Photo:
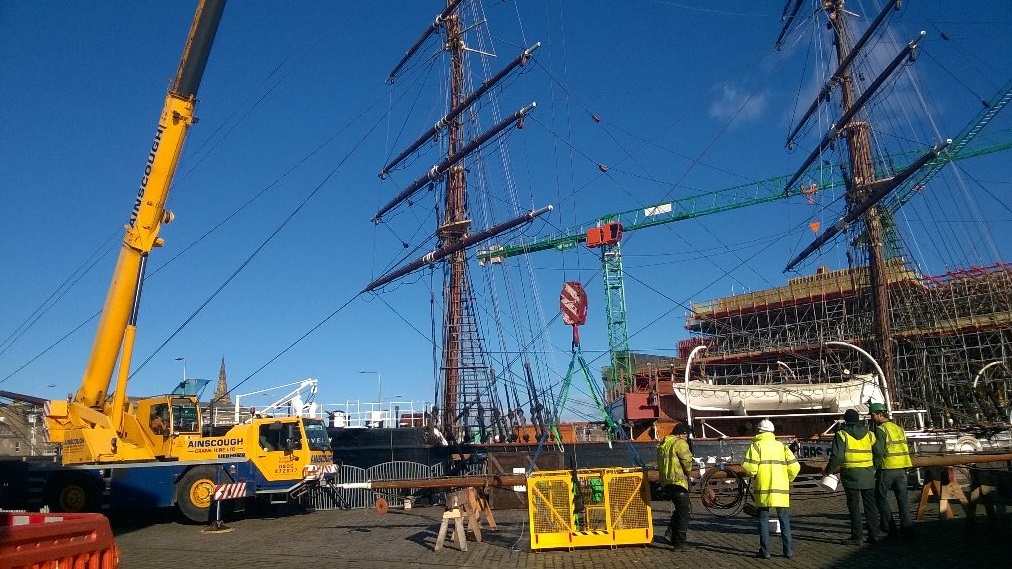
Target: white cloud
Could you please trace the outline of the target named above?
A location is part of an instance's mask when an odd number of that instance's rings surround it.
[[[729,85],[725,85],[721,89],[720,96],[709,106],[708,113],[711,118],[723,121],[743,120],[747,121],[755,119],[763,115],[766,110],[766,96],[758,93],[744,93]]]

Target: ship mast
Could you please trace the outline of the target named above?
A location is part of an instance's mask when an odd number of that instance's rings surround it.
[[[889,313],[888,273],[883,252],[883,222],[878,206],[874,205],[863,214],[867,235],[866,246],[868,254],[869,285],[872,299],[874,344],[878,347],[872,351],[881,365],[887,387],[892,391],[892,400],[896,401],[892,337]],[[846,199],[849,209],[858,206],[866,201],[875,185],[876,176],[872,160],[868,121],[854,120],[849,123],[844,133],[848,148],[848,156],[851,174],[846,193]],[[844,0],[834,0],[824,4],[834,35],[838,62],[849,61],[852,40],[848,18],[850,14],[844,8]],[[841,88],[842,112],[846,115],[855,104],[852,67],[847,66],[839,80]]]
[[[461,248],[450,255],[447,272],[444,278],[444,322],[442,371],[444,376],[443,389],[443,426],[449,430],[455,423],[458,404],[458,388],[460,380],[462,325],[465,319],[465,310],[470,308],[465,289],[469,282],[467,271],[466,252]],[[450,247],[463,239],[470,224],[468,219],[465,170],[462,163],[456,163],[447,173],[445,184],[445,205],[444,220],[437,232],[442,247]],[[446,48],[450,52],[451,64],[449,80],[450,108],[456,108],[461,99],[463,90],[463,43],[459,13],[453,13],[446,22]],[[463,121],[459,115],[451,120],[448,126],[447,157],[453,156],[461,145]],[[473,321],[473,315],[467,314],[468,320]]]
[[[441,132],[440,139],[445,140],[445,158],[411,183],[377,211],[372,221],[382,224],[384,215],[406,203],[416,192],[442,178],[445,186],[441,217],[435,230],[439,245],[428,254],[387,273],[366,286],[363,292],[372,291],[425,266],[445,261],[443,280],[442,351],[438,381],[441,389],[442,404],[437,417],[442,430],[450,440],[491,439],[493,435],[507,437],[507,417],[500,412],[493,370],[486,364],[483,343],[475,313],[475,298],[468,270],[467,248],[528,222],[550,210],[550,206],[525,213],[513,219],[471,234],[471,221],[469,213],[465,158],[511,127],[521,128],[524,116],[536,107],[534,101],[479,135],[471,134],[466,128],[475,112],[472,105],[516,68],[524,66],[540,43],[528,48],[497,74],[468,95],[465,80],[465,51],[473,51],[466,46],[465,36],[471,28],[463,25],[460,6],[463,0],[447,0],[443,11],[408,51],[390,74],[388,82],[392,83],[406,63],[436,31],[442,28],[444,42],[441,48],[451,56],[447,90],[449,111],[436,124],[383,168],[378,176],[387,180],[391,170]]]

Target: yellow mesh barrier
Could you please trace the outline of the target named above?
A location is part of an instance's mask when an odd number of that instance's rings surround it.
[[[608,468],[570,471],[545,471],[532,473],[527,479],[527,489],[532,549],[568,548],[641,544],[650,543],[653,539],[652,514],[650,506],[649,489],[644,472],[638,469]]]

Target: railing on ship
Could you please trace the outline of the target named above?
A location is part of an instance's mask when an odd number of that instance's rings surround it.
[[[318,413],[326,421],[328,426],[342,428],[387,428],[420,427],[425,426],[427,418],[431,416],[432,404],[428,402],[420,402],[400,400],[385,401],[380,403],[374,402],[364,402],[357,400],[349,400],[343,403],[332,403],[322,404]]]
[[[301,416],[323,420],[328,427],[347,428],[400,428],[424,426],[432,411],[432,403],[401,400],[391,400],[380,403],[355,400],[348,400],[342,403],[330,403],[308,406],[298,409],[288,406],[272,409],[271,416]],[[236,424],[236,410],[234,406],[210,407],[204,410],[204,424],[216,427],[226,427]],[[255,406],[238,408],[239,423],[248,421],[259,412]]]

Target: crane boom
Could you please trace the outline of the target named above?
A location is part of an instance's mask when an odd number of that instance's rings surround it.
[[[627,232],[765,203],[783,200],[808,193],[811,186],[795,186],[785,195],[783,191],[783,182],[791,177],[784,175],[760,180],[664,202],[650,206],[603,215],[593,221],[580,224],[532,242],[491,247],[477,252],[477,258],[480,263],[499,263],[510,257],[552,249],[563,251],[587,242],[587,231],[605,223],[618,222],[622,224],[623,232]],[[957,153],[951,152],[941,155],[929,164],[953,162],[1012,149],[1012,139],[998,143]],[[817,178],[836,174],[837,166],[823,165],[811,172],[811,178]],[[843,180],[834,179],[816,186],[818,192],[843,186]]]
[[[46,462],[30,468],[30,477],[43,496],[41,503],[55,512],[76,512],[117,507],[177,507],[182,515],[195,522],[208,520],[217,481],[242,481],[231,499],[285,502],[300,497],[337,469],[323,421],[299,415],[255,416],[220,433],[207,432],[197,395],[173,394],[126,399],[126,390],[147,255],[163,243],[158,235],[161,225],[172,221],[172,213],[164,208],[188,129],[194,122],[196,95],[226,0],[200,0],[175,79],[166,97],[116,265],[84,377],[74,399],[47,401],[44,424],[48,441],[61,444],[60,464]],[[119,365],[114,397],[107,399],[113,370]]]
[[[158,234],[162,224],[171,222],[173,214],[164,208],[172,180],[189,126],[194,122],[193,115],[197,91],[226,0],[202,0],[197,10],[172,88],[168,92],[149,153],[131,215],[125,229],[125,235],[84,375],[74,401],[87,407],[102,409],[116,364],[120,360],[120,375],[126,377],[132,348],[132,334],[127,331],[135,327],[146,259],[151,249],[162,244]]]
[[[918,192],[916,190],[937,174],[945,164],[956,160],[982,155],[989,147],[982,149],[964,150],[968,144],[1012,99],[1012,79],[990,101],[985,103],[984,108],[954,141],[950,150],[932,160],[919,176],[907,182],[902,188],[891,195],[883,202],[890,211],[895,212]],[[1004,143],[996,146],[1006,149],[1012,147],[1012,143]]]
[[[534,242],[492,247],[478,252],[477,257],[480,263],[498,263],[507,258],[529,253],[553,249],[561,251],[575,247],[587,241],[587,232],[606,223],[619,222],[626,232],[763,203],[785,199],[782,183],[789,176],[781,176],[739,185],[716,191],[699,194],[641,208],[603,215],[591,222],[578,225],[560,232],[553,233],[543,239]],[[801,190],[796,188],[790,195],[801,195]],[[835,182],[821,187],[827,188],[840,184]]]

